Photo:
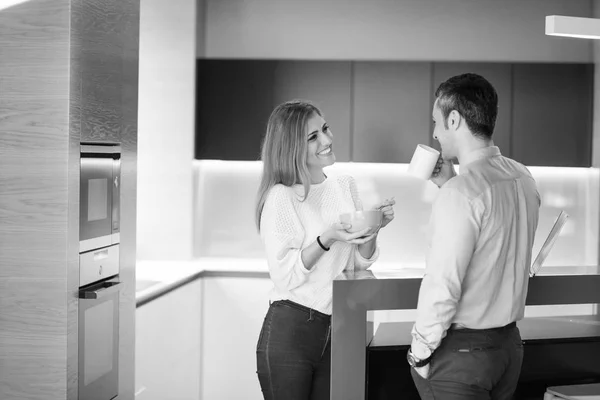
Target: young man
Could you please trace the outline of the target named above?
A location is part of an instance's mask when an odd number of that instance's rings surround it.
[[[538,222],[540,199],[534,179],[523,165],[502,155],[492,140],[497,112],[497,92],[487,80],[477,74],[463,74],[449,79],[438,87],[433,108],[434,138],[441,144],[442,154],[431,180],[441,188],[432,208],[430,224],[430,243],[426,263],[426,271],[420,288],[417,319],[412,331],[413,341],[407,356],[413,379],[422,399],[510,399],[516,387],[523,358],[523,348],[516,322],[523,318],[534,237]],[[460,165],[460,175],[456,175],[452,161],[456,157]]]

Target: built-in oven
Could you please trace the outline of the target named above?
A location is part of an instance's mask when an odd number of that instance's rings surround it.
[[[120,222],[120,163],[121,149],[119,144],[104,144],[82,143],[80,163],[80,226],[78,340],[78,398],[82,400],[111,400],[118,396],[119,356],[119,305],[121,284],[119,280]]]
[[[121,148],[120,144],[103,144],[81,143],[80,170],[80,253],[99,248],[120,243],[120,170]]]
[[[118,396],[119,377],[118,358],[119,346],[119,304],[120,282],[114,281],[103,281],[85,288],[81,288],[79,294],[79,318],[78,322],[79,338],[78,385],[78,398],[82,400],[111,400]]]

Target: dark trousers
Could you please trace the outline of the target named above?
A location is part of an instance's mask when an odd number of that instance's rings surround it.
[[[511,399],[518,383],[523,357],[523,347],[519,330],[514,323],[506,327],[486,330],[457,329],[448,331],[447,336],[443,339],[439,348],[435,351],[430,364],[430,373],[428,379],[424,379],[411,368],[411,373],[416,386],[422,399],[441,399],[445,400],[464,399],[491,399],[498,400]]]
[[[270,306],[264,321],[257,345],[257,372],[260,384],[265,400],[330,400],[330,378],[331,348],[330,337],[331,317],[288,300],[274,301]]]

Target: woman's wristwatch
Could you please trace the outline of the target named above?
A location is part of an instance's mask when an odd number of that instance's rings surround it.
[[[432,357],[432,355],[431,355],[425,359],[420,359],[416,357],[412,354],[410,347],[407,353],[407,360],[410,366],[414,368],[419,368],[429,364],[430,361]]]

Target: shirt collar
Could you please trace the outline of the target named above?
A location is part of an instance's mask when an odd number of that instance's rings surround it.
[[[466,155],[460,162],[460,166],[465,166],[476,161],[501,155],[500,149],[496,146],[488,146],[471,152]]]

